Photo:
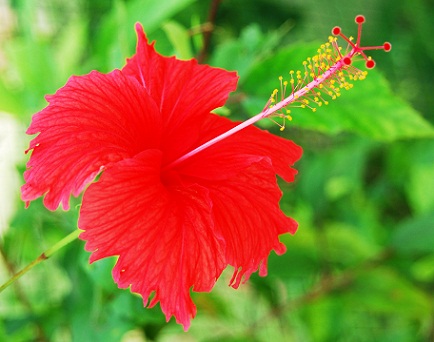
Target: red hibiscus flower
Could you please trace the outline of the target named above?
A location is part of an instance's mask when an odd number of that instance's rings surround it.
[[[285,216],[278,207],[281,193],[276,181],[276,174],[288,182],[293,181],[296,171],[290,167],[301,157],[302,149],[292,142],[253,127],[248,127],[178,163],[174,162],[195,148],[232,128],[237,124],[210,112],[224,104],[230,92],[235,90],[237,81],[236,73],[197,64],[196,60],[184,61],[159,55],[145,37],[142,27],[137,25],[138,40],[137,51],[123,69],[104,74],[94,71],[85,76],[71,77],[65,86],[47,98],[49,105],[34,116],[27,134],[38,134],[30,143],[31,156],[24,176],[26,183],[22,188],[22,198],[27,203],[43,195],[45,207],[53,211],[62,203],[64,209],[68,209],[70,195],[77,196],[85,189],[78,225],[82,231],[80,238],[86,241],[85,249],[91,252],[90,262],[112,256],[118,257],[112,276],[119,287],[141,294],[145,305],[154,306],[158,301],[168,321],[172,315],[187,329],[196,313],[196,308],[190,296],[190,291],[210,291],[226,266],[231,265],[235,270],[230,284],[235,288],[256,271],[265,276],[267,259],[272,249],[278,254],[285,253],[285,247],[278,239],[279,234],[296,232],[297,223]]]

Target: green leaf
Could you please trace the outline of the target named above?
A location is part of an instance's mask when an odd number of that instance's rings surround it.
[[[407,193],[409,197],[409,201],[414,211],[419,214],[428,214],[434,212],[434,184],[434,140],[424,140],[410,146],[403,146],[404,152],[406,155],[406,162],[408,163],[409,181],[405,183]],[[398,157],[403,157],[403,152]]]
[[[411,219],[398,226],[391,240],[391,245],[399,252],[403,254],[422,253],[424,252],[429,253],[434,253],[434,212],[428,215]]]
[[[192,41],[193,45],[195,51],[200,51],[203,47],[204,42],[204,38],[202,34],[197,29],[201,27],[201,20],[200,16],[196,13],[192,13],[191,18],[192,37]]]
[[[24,111],[25,106],[22,102],[22,96],[21,91],[17,89],[12,86],[8,85],[6,80],[0,77],[0,111],[9,113],[14,114],[17,116]]]
[[[383,266],[363,273],[358,276],[352,288],[351,294],[349,294],[348,299],[352,306],[356,307],[360,310],[366,310],[369,312],[393,316],[397,315],[409,317],[416,319],[422,320],[430,315],[431,309],[431,304],[427,295],[423,292],[414,284],[410,283],[393,270]]]
[[[56,65],[59,73],[62,75],[61,79],[66,79],[76,72],[85,51],[86,43],[87,26],[85,20],[75,20],[62,30],[58,42],[59,42],[55,48]]]
[[[353,141],[346,141],[345,145],[337,146],[330,150],[325,151],[311,159],[305,158],[301,160],[298,166],[301,175],[298,181],[298,188],[317,212],[324,210],[328,211],[332,202],[343,198],[348,206],[348,199],[363,187],[363,173],[366,163],[367,154],[371,147],[371,143],[358,139]]]
[[[420,258],[415,261],[411,266],[411,272],[415,279],[421,282],[425,282],[429,283],[434,281],[434,254],[430,254],[425,257]]]
[[[95,285],[100,287],[108,293],[117,292],[119,291],[111,275],[111,271],[114,266],[115,262],[114,258],[107,258],[91,264],[90,265],[86,254],[86,258],[82,259],[81,262],[83,270],[88,274],[89,278],[93,281]]]
[[[418,212],[423,213],[427,213],[434,210],[434,164],[426,165],[428,164],[415,164],[412,168],[411,172],[410,179],[409,189],[411,202]],[[431,189],[431,191],[427,191],[427,189]]]
[[[264,59],[263,58],[272,54],[279,43],[291,28],[289,24],[282,25],[278,30],[265,34],[261,33],[261,28],[255,23],[244,28],[239,38],[235,39],[230,39],[219,45],[211,56],[209,64],[230,70],[236,70],[240,78],[239,84],[242,84],[254,66]]]
[[[180,59],[185,59],[185,60],[193,58],[193,54],[191,48],[191,44],[189,35],[187,30],[183,26],[178,23],[174,21],[168,21],[162,27],[170,41],[175,49],[177,57]]]
[[[142,24],[147,35],[163,25],[161,24],[170,18],[175,14],[195,1],[193,0],[170,0],[166,1],[156,0],[136,0],[125,3],[121,1],[116,1],[112,11],[105,19],[102,24],[95,42],[95,46],[99,65],[104,66],[108,71],[114,67],[122,67],[125,57],[131,55],[130,47],[135,40],[135,32],[134,27],[137,22]],[[108,56],[112,57],[106,63]]]
[[[256,25],[250,25],[243,30],[240,39],[229,40],[218,46],[209,63],[229,70],[235,70],[242,77],[247,74],[249,70],[258,56],[259,50],[261,46],[261,42],[264,38],[258,26]]]
[[[135,1],[131,1],[127,3],[127,21],[132,27],[134,23],[138,21],[142,23],[147,32],[152,31],[161,26],[163,22],[194,2],[194,0],[167,0],[163,1],[159,0],[137,0]]]
[[[46,42],[40,40],[32,39],[31,37],[25,38],[20,37],[8,42],[5,49],[7,59],[11,61],[10,70],[18,75],[14,85],[12,92],[19,96],[23,108],[32,113],[44,103],[44,95],[51,93],[60,85],[56,68],[57,66],[53,57],[51,46]],[[17,113],[22,115],[27,113]]]
[[[372,258],[378,251],[378,247],[369,242],[368,240],[357,231],[357,227],[347,225],[340,223],[331,223],[326,226],[326,237],[329,242],[328,249],[328,258],[337,264],[350,265],[364,260],[368,258]]]
[[[343,91],[342,95],[335,101],[330,100],[329,106],[323,106],[314,113],[308,109],[292,108],[292,115],[294,119],[291,123],[298,126],[331,134],[342,132],[351,132],[377,140],[388,141],[405,138],[434,137],[434,128],[406,103],[394,94],[384,77],[376,69],[370,70],[366,80],[354,82],[354,87],[349,91]],[[298,44],[282,50],[274,56],[257,65],[244,84],[244,90],[250,95],[246,103],[246,108],[252,115],[261,112],[262,106],[257,107],[252,113],[252,103],[258,103],[258,97],[265,104],[274,88],[280,88],[278,77],[286,74],[292,68],[296,70],[302,66],[301,62],[310,56],[315,55],[318,45],[308,44]]]

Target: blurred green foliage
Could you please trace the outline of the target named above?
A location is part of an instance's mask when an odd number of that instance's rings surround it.
[[[301,61],[315,53],[319,43],[326,40],[332,27],[339,24],[346,32],[355,34],[354,15],[363,14],[367,17],[363,39],[366,44],[380,44],[389,39],[393,45],[392,53],[371,52],[378,65],[362,82],[329,106],[314,113],[304,110],[293,110],[294,121],[282,132],[269,121],[259,124],[303,146],[305,155],[297,165],[299,174],[294,184],[283,184],[282,209],[298,221],[301,227],[295,236],[282,236],[289,250],[282,256],[270,255],[268,277],[255,276],[237,292],[227,287],[228,275],[224,273],[212,293],[193,294],[199,312],[187,334],[172,321],[167,325],[159,308],[144,309],[140,298],[116,287],[111,277],[112,259],[90,265],[82,241],[76,241],[30,272],[0,295],[0,341],[325,341],[434,341],[434,123],[432,90],[434,86],[433,3],[429,1],[398,2],[390,0],[347,1],[281,0],[226,0],[219,2],[214,23],[208,22],[211,1],[177,0],[75,0],[14,0],[0,2],[0,111],[13,116],[22,127],[29,125],[32,114],[44,107],[44,95],[53,93],[73,74],[85,74],[94,69],[105,72],[121,66],[134,51],[135,41],[134,22],[141,22],[161,53],[186,59],[201,55],[202,48],[206,47],[206,63],[238,71],[240,78],[238,91],[232,95],[225,111],[235,120],[242,120],[260,111],[278,82],[277,77],[301,66]],[[17,209],[1,239],[0,281],[4,280],[76,228],[79,198],[69,212],[48,212],[38,200],[26,210],[16,197]],[[202,32],[212,32],[211,44],[207,47]],[[21,141],[29,141],[21,129]],[[24,168],[24,160],[18,167],[21,174]]]

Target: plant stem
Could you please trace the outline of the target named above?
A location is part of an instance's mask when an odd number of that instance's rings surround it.
[[[35,266],[41,262],[47,259],[51,256],[56,252],[77,238],[80,232],[78,229],[68,235],[58,242],[53,246],[44,252],[37,258],[30,263],[20,271],[14,274],[7,282],[0,286],[0,292],[1,292],[17,280]]]
[[[198,62],[200,63],[204,63],[206,59],[210,45],[211,38],[214,28],[214,23],[216,18],[219,5],[221,1],[222,0],[212,0],[209,13],[208,16],[207,23],[211,26],[211,30],[204,31],[203,37],[203,46],[197,58]]]

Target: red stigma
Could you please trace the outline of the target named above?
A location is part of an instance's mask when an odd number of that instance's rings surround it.
[[[387,42],[386,41],[383,45],[383,47],[384,51],[388,52],[391,51],[392,47],[391,43]]]
[[[351,65],[352,61],[350,57],[344,57],[343,59],[343,63],[346,65]]]
[[[366,63],[366,67],[370,69],[375,67],[375,62],[371,58],[366,55],[365,51],[370,50],[379,50],[381,49],[387,52],[391,50],[392,46],[390,42],[386,42],[382,45],[376,46],[361,46],[362,28],[366,18],[362,15],[358,15],[354,18],[358,26],[357,34],[357,38],[354,42],[351,37],[346,36],[342,31],[340,27],[336,26],[332,29],[332,33],[334,36],[338,36],[345,40],[348,44],[348,48],[351,49],[349,53],[346,57],[342,57],[343,64],[350,65],[352,60],[352,56],[359,55],[364,59]]]
[[[355,17],[355,21],[357,24],[361,24],[365,22],[365,17],[362,15],[358,15]]]
[[[375,67],[375,61],[371,59],[369,60],[367,60],[366,63],[366,67],[369,69],[371,69]]]
[[[341,28],[337,26],[336,26],[332,29],[332,33],[335,37],[336,36],[340,35],[341,31]]]

